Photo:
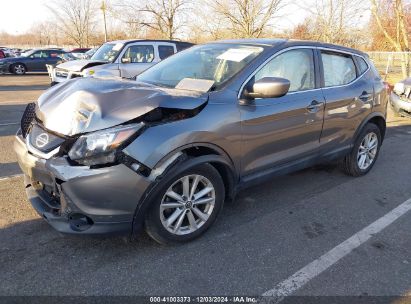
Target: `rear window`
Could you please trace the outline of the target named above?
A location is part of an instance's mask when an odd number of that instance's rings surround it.
[[[356,70],[353,58],[349,55],[339,53],[331,52],[322,52],[321,54],[323,65],[324,73],[324,77],[325,87],[344,85],[349,83],[356,79]]]

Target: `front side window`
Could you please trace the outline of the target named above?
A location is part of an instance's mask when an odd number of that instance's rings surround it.
[[[351,56],[343,54],[331,52],[321,52],[322,61],[323,63],[324,77],[325,87],[344,85],[349,83],[356,79],[356,71],[354,62]]]
[[[33,58],[47,58],[48,56],[47,52],[45,51],[38,51],[34,53],[30,56]]]
[[[314,66],[313,51],[310,49],[298,49],[287,51],[277,56],[269,62],[259,71],[255,74],[255,81],[265,77],[279,77],[287,79],[290,81],[290,87],[289,92],[302,91],[316,88],[315,87],[315,77]]]
[[[171,46],[161,45],[158,47],[159,55],[160,59],[162,60],[174,54],[174,48]]]
[[[211,90],[217,90],[244,68],[263,51],[262,47],[246,45],[225,43],[217,43],[213,44],[206,44],[192,47],[176,54],[160,62],[142,73],[137,77],[137,81],[139,81],[163,87],[174,88],[189,89],[203,92]]]
[[[149,63],[153,61],[154,59],[154,50],[153,46],[149,45],[134,45],[129,47],[126,51],[123,56],[123,59],[128,59],[129,64],[130,63]]]

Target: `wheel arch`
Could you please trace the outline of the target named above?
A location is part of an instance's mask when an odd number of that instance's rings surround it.
[[[182,155],[178,162],[180,166],[182,162],[187,162],[188,166],[184,166],[187,170],[190,166],[194,166],[201,163],[206,162],[212,165],[219,173],[223,180],[226,191],[226,199],[233,199],[235,195],[235,190],[238,179],[238,173],[234,164],[234,163],[226,151],[217,145],[206,143],[192,143],[180,147],[167,154],[158,162],[154,168],[158,167],[165,163],[169,159],[178,153]],[[176,164],[171,164],[164,173],[174,166]]]
[[[219,173],[223,181],[225,189],[225,199],[233,199],[236,193],[238,181],[238,175],[232,162],[224,150],[215,145],[205,144],[189,144],[181,147],[171,152],[161,159],[152,170],[162,166],[163,164],[167,164],[163,171],[157,176],[138,203],[133,220],[133,234],[135,234],[143,228],[144,217],[150,206],[157,186],[166,179],[168,174],[170,173],[174,175],[200,164],[207,163],[214,167]],[[171,159],[171,163],[166,163]]]
[[[22,62],[16,62],[9,65],[9,71],[10,73],[14,73],[14,71],[12,69],[14,65],[20,64],[24,66],[26,70],[27,73],[28,71],[28,69],[26,64]]]
[[[365,118],[357,129],[354,137],[354,141],[360,133],[362,131],[366,124],[370,123],[374,123],[380,129],[381,135],[381,140],[383,141],[385,137],[386,129],[386,121],[385,117],[382,113],[378,112],[374,112],[369,115]]]

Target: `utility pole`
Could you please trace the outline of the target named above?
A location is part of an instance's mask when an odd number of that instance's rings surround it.
[[[106,43],[108,38],[107,36],[107,32],[106,15],[106,5],[105,0],[102,0],[102,4],[100,8],[101,9],[103,13],[104,27],[104,37]]]

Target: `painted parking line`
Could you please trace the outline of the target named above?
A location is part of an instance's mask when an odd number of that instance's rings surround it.
[[[0,123],[0,126],[17,125],[21,123],[19,122],[10,122],[6,123]]]
[[[283,298],[290,295],[302,287],[311,280],[317,276],[364,243],[376,234],[380,232],[399,218],[411,210],[411,198],[410,198],[385,215],[358,232],[320,257],[304,267],[285,280],[278,284],[272,289],[265,292],[262,296],[269,297],[274,297],[274,302],[276,303],[280,302]]]

